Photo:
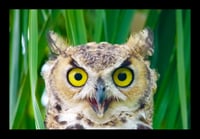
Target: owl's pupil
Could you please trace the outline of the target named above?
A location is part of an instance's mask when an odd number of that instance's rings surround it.
[[[80,73],[76,73],[74,77],[75,77],[76,81],[77,79],[78,81],[82,79],[82,75]]]
[[[125,73],[121,73],[118,75],[118,79],[121,81],[124,81],[126,78],[127,77]]]

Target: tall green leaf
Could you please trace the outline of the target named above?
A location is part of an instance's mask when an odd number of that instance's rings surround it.
[[[65,10],[67,11],[63,11],[64,18],[65,20],[66,30],[69,40],[71,40],[73,45],[83,44],[87,42],[87,38],[86,29],[85,25],[84,20],[83,10]]]
[[[96,13],[95,21],[94,36],[94,40],[97,42],[99,42],[101,38],[101,34],[103,29],[103,24],[105,11],[103,10],[97,10],[95,11]]]
[[[9,128],[13,128],[12,127],[14,121],[14,117],[15,105],[16,105],[19,82],[19,64],[20,46],[20,10],[11,10],[11,12],[13,15],[12,23],[10,23],[11,26],[10,31],[11,29],[10,42],[10,53],[9,60],[10,58],[9,65],[9,122]]]
[[[107,42],[108,40],[111,43],[123,43],[125,42],[127,38],[131,28],[130,29],[131,22],[133,18],[134,11],[132,10],[107,10],[106,13],[106,24],[107,30],[106,30],[108,38]]]
[[[185,76],[184,53],[184,41],[183,37],[184,37],[183,27],[182,10],[177,10],[176,13],[176,23],[177,47],[177,65],[178,83],[179,94],[181,110],[181,116],[184,130],[185,129],[189,128],[188,127],[187,108],[186,90],[185,85],[186,85]]]
[[[38,54],[38,29],[37,10],[30,10],[29,17],[29,27],[30,31],[29,46],[28,53],[29,51],[29,64],[30,76],[31,92],[33,107],[34,114],[35,120],[35,125],[37,129],[42,129],[44,128],[43,119],[37,102],[35,94],[36,93],[37,77],[37,66],[38,58],[37,60]]]

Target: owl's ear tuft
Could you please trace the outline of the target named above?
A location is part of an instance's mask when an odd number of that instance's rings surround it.
[[[130,36],[126,44],[129,48],[138,54],[144,57],[149,56],[151,56],[152,55],[154,50],[153,49],[153,32],[148,28],[147,28],[143,30],[138,33],[137,33],[130,35]]]
[[[47,37],[50,48],[52,53],[56,54],[60,55],[58,54],[63,54],[65,50],[67,47],[66,42],[63,38],[53,31],[49,31],[47,34]]]

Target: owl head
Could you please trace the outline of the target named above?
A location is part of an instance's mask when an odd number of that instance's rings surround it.
[[[55,57],[49,59],[43,67],[42,70],[42,75],[45,80],[46,88],[49,100],[49,107],[58,107],[59,103],[59,110],[66,111],[71,114],[76,113],[83,115],[92,121],[102,123],[114,117],[119,117],[123,110],[128,113],[135,112],[139,109],[143,109],[147,105],[151,110],[152,106],[152,101],[153,91],[155,93],[157,76],[156,72],[150,68],[150,63],[147,58],[153,54],[153,38],[152,33],[149,29],[145,29],[140,32],[133,34],[129,37],[128,41],[123,44],[111,44],[106,42],[97,43],[93,42],[76,46],[68,46],[60,36],[52,31],[48,32],[48,38],[51,50]],[[151,112],[149,112],[150,118],[151,116]]]

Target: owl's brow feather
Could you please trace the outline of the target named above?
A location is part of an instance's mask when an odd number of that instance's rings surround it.
[[[131,63],[128,57],[120,66],[121,67],[126,67],[130,65]]]
[[[73,59],[71,59],[70,64],[74,67],[80,67],[78,63]]]

